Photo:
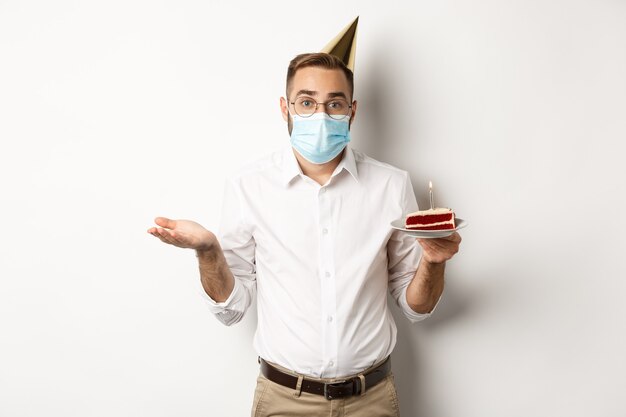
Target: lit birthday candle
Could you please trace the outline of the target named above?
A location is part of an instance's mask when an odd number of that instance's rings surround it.
[[[432,186],[432,181],[429,181],[429,187],[430,205],[430,209],[433,210],[434,208],[434,202]]]

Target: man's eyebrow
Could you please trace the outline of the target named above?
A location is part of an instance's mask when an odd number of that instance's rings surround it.
[[[336,92],[332,92],[328,94],[329,99],[330,98],[341,97],[347,100],[347,98],[346,94],[340,91]]]
[[[303,95],[315,96],[317,95],[317,91],[310,90],[306,90],[302,89],[303,90],[299,90],[296,94],[296,96]]]

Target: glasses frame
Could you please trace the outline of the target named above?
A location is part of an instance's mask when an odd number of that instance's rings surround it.
[[[319,105],[324,105],[324,110],[326,110],[326,106],[330,101],[324,102],[318,102],[314,99],[307,96],[300,96],[295,99],[298,99],[304,97],[308,98],[311,101],[315,103],[315,108],[313,112],[307,115],[300,115],[295,109],[295,101],[291,102],[287,100],[289,104],[293,105],[295,113],[299,116],[305,118],[311,117],[312,115],[316,113]],[[340,97],[339,99],[345,101],[348,105],[349,110],[347,114],[342,116],[338,118],[328,113],[329,117],[333,118],[335,120],[342,120],[347,117],[351,117],[353,105],[346,100]],[[337,98],[329,100],[337,100]]]

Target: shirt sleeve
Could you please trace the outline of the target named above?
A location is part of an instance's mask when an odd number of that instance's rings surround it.
[[[206,293],[200,284],[201,295],[206,301],[211,312],[224,324],[229,326],[238,322],[243,318],[251,303],[256,291],[255,243],[251,227],[244,214],[241,195],[233,180],[229,179],[225,185],[220,225],[218,234],[218,238],[228,265],[234,277],[234,288],[225,302],[216,302]]]
[[[431,315],[434,311],[436,307],[429,313],[418,313],[411,309],[406,299],[406,294],[408,286],[415,274],[421,259],[421,247],[415,238],[401,231],[394,230],[388,242],[387,246],[389,281],[389,291],[392,296],[407,318],[414,323],[423,320]],[[403,212],[403,216],[418,210],[418,206],[411,182],[408,173],[405,173],[405,178],[401,201],[401,205]]]

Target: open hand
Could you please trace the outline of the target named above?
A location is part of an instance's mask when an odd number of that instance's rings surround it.
[[[425,239],[417,239],[423,250],[422,257],[426,262],[437,264],[445,262],[452,258],[459,250],[459,247],[462,240],[458,232],[455,232],[449,236],[443,238]]]
[[[209,231],[199,224],[190,220],[173,220],[163,217],[156,217],[155,222],[159,227],[153,227],[147,230],[149,233],[158,238],[165,243],[184,248],[190,248],[198,250],[206,250],[210,249],[217,243],[217,239],[213,233]]]

